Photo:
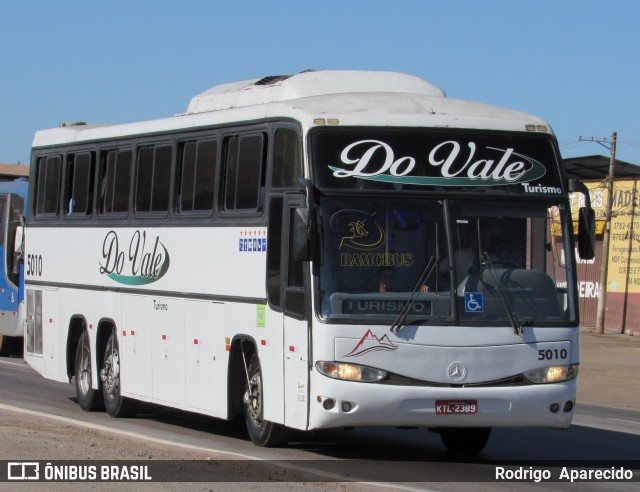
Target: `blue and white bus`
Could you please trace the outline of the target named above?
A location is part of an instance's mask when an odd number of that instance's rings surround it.
[[[103,408],[115,418],[134,414],[143,401],[228,419],[244,414],[250,440],[263,447],[286,443],[291,430],[384,425],[427,428],[441,434],[444,444],[453,451],[480,452],[494,427],[521,426],[567,428],[572,420],[579,363],[578,299],[569,194],[586,188],[565,178],[556,140],[548,124],[529,114],[448,98],[440,89],[414,76],[387,72],[311,71],[221,85],[193,97],[185,113],[156,121],[105,126],[73,125],[37,132],[33,142],[30,197],[27,218],[25,359],[47,378],[75,383],[78,402],[85,411]],[[586,194],[578,247],[583,256],[593,255],[593,215]]]
[[[22,234],[26,209],[28,184],[26,179],[20,178],[15,180],[5,181],[0,181],[0,331],[0,356],[17,355],[22,353],[25,308],[23,300],[24,296],[22,258]]]

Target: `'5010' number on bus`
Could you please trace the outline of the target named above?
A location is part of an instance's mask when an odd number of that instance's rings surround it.
[[[42,275],[43,261],[41,255],[28,254],[26,264],[27,269],[26,274],[32,276],[38,276],[38,277]]]

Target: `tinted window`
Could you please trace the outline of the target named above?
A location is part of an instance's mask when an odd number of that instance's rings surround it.
[[[62,161],[61,156],[40,157],[37,162],[38,168],[38,174],[36,204],[36,215],[49,214],[56,214],[58,209],[60,182],[61,163]]]
[[[215,171],[217,151],[217,143],[213,139],[212,140],[198,141],[187,142],[182,145],[181,160],[181,168],[179,194],[180,211],[186,212],[197,211],[210,211],[213,207],[213,201],[215,181]]]
[[[169,205],[171,174],[172,148],[168,146],[157,147],[155,153],[152,198],[151,210],[155,212],[163,211],[164,212],[168,211]]]
[[[132,161],[132,152],[129,150],[120,150],[114,149],[102,152],[102,163],[100,189],[100,213],[103,214],[115,213],[119,212],[123,213],[128,211]]]
[[[67,175],[67,198],[65,206],[65,211],[67,215],[87,215],[91,213],[91,202],[92,196],[91,192],[93,179],[93,154],[87,153],[85,154],[69,155],[67,159],[67,164],[68,168]]]
[[[138,160],[136,196],[136,211],[141,212],[159,212],[168,210],[171,169],[171,161],[172,151],[170,146],[151,146],[140,148],[138,152]]]
[[[225,195],[224,210],[231,210],[235,209],[236,188],[237,184],[238,166],[239,142],[239,137],[234,137],[227,140],[226,166],[225,181]]]
[[[288,276],[287,283],[289,287],[303,287],[303,262],[294,260],[293,247],[293,241],[290,237],[289,243]],[[289,208],[289,227],[290,235],[293,228],[295,213],[295,208]]]
[[[0,246],[4,246],[5,230],[5,219],[4,221],[5,214],[6,204],[7,206],[8,195],[0,195]]]
[[[265,139],[263,134],[252,134],[228,138],[226,142],[226,156],[224,209],[228,211],[235,210],[249,211],[258,209],[261,204],[260,192],[264,185],[264,149]]]
[[[153,156],[154,152],[153,147],[141,148],[138,153],[138,171],[137,182],[136,205],[136,211],[151,211],[151,194],[153,175]]]
[[[275,308],[281,308],[281,249],[283,204],[284,200],[283,197],[273,197],[270,202],[269,221],[269,226],[267,234],[267,290],[269,303]]]
[[[298,185],[299,178],[303,176],[302,167],[302,156],[300,142],[297,132],[291,129],[278,129],[275,135],[273,162],[273,170],[272,187],[294,187]]]

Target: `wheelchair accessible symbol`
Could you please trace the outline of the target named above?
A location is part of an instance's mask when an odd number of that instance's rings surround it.
[[[483,306],[483,294],[476,292],[465,292],[465,312],[476,313],[481,313],[484,311]]]

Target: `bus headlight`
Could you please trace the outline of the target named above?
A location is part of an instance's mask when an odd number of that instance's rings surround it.
[[[573,364],[566,366],[552,366],[524,372],[524,377],[530,382],[535,384],[554,383],[570,380],[575,378],[578,373],[578,364]]]
[[[329,377],[342,380],[365,382],[374,382],[379,381],[386,377],[387,373],[382,370],[360,365],[344,363],[334,362],[318,361],[315,365],[316,369],[322,374]]]

